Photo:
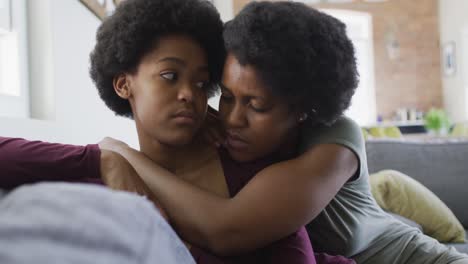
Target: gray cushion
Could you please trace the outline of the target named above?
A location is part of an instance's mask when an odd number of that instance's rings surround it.
[[[468,212],[467,208],[468,194],[467,188],[468,184],[468,141],[434,141],[430,142],[395,140],[367,140],[366,147],[369,173],[374,173],[386,169],[393,169],[404,173],[412,177],[424,185],[437,195],[454,213],[466,229],[468,226]]]
[[[457,249],[457,251],[461,252],[462,253],[468,254],[468,243],[457,243],[459,244],[451,243],[445,245],[452,246]],[[466,230],[467,236],[466,241],[468,242],[468,230]]]
[[[174,231],[158,212],[150,201],[134,194],[114,191],[97,185],[72,183],[41,183],[30,185],[24,185],[0,197],[0,263],[18,264],[33,263],[71,263],[90,264],[101,263],[124,264],[148,264],[161,263],[168,264],[195,263],[190,253]]]

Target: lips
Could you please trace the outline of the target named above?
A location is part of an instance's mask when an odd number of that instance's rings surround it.
[[[228,131],[226,137],[226,144],[228,148],[233,150],[240,151],[247,149],[249,145],[246,140],[242,138],[239,134],[232,132]]]
[[[197,119],[197,116],[195,112],[190,110],[185,110],[185,109],[177,112],[173,117],[176,122],[182,124],[192,124],[196,123]]]

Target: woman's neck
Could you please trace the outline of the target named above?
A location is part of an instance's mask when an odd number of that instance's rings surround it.
[[[291,158],[297,155],[297,149],[299,142],[299,129],[293,129],[288,135],[283,143],[273,154],[276,159],[281,160],[286,160]]]

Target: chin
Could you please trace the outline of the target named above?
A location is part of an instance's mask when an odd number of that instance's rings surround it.
[[[228,149],[229,154],[232,159],[238,162],[247,162],[255,160],[256,158],[249,154],[250,153],[240,152],[230,149]]]
[[[167,141],[168,146],[169,145],[181,147],[188,145],[193,141],[194,137],[193,133],[189,135],[179,135],[174,137]]]

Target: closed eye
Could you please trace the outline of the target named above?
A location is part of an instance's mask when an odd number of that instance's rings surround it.
[[[265,107],[260,107],[255,105],[251,103],[249,105],[251,109],[255,111],[256,112],[260,113],[264,113],[268,111],[270,109]]]

